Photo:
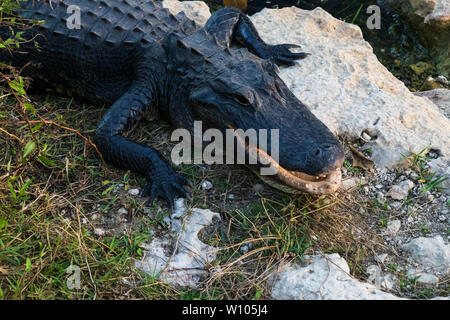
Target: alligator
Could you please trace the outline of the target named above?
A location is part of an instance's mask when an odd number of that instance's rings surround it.
[[[50,88],[96,105],[110,105],[94,133],[93,141],[106,162],[120,168],[144,175],[147,181],[141,192],[151,203],[157,198],[165,199],[173,207],[175,197],[190,197],[186,187],[190,182],[167,162],[160,152],[146,145],[130,141],[124,135],[133,128],[145,113],[150,112],[166,120],[175,128],[192,129],[195,121],[202,121],[203,129],[215,128],[223,132],[227,129],[279,129],[278,161],[266,150],[258,147],[260,141],[253,145],[241,140],[247,152],[257,152],[260,157],[255,167],[274,165],[277,169],[275,175],[261,177],[271,185],[317,194],[327,194],[336,191],[342,182],[340,170],[344,158],[342,146],[331,132],[288,88],[278,75],[278,66],[289,66],[310,54],[290,50],[300,46],[293,44],[270,45],[264,42],[249,18],[237,8],[226,7],[216,11],[202,28],[181,12],[174,16],[159,1],[143,0],[57,0],[45,1],[21,1],[15,13],[27,21],[44,21],[23,30],[22,38],[26,40],[18,49],[11,52],[5,49],[0,50],[0,61],[21,68],[22,74],[33,79],[32,88],[43,89]],[[1,26],[0,33],[2,42],[11,36],[11,27]],[[78,25],[70,21],[74,7],[80,15]]]

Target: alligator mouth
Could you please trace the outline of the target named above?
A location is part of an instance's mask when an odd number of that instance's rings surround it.
[[[248,165],[248,167],[266,183],[275,188],[288,193],[298,193],[305,192],[318,195],[323,195],[330,194],[338,190],[342,183],[342,179],[341,170],[339,166],[317,176],[313,176],[302,172],[288,170],[282,167],[279,163],[263,150],[260,149],[245,142],[242,138],[235,134],[237,138],[238,143],[245,147],[247,154],[257,160],[260,165],[266,166],[270,165],[276,173],[273,175],[262,175],[258,167],[253,165]]]
[[[260,177],[261,180],[275,188],[288,193],[294,193],[305,192],[318,195],[330,194],[338,190],[341,185],[342,180],[341,171],[339,167],[333,169],[324,174],[321,174],[317,176],[313,176],[302,172],[290,171],[282,167],[269,155],[258,148],[258,155],[263,158],[265,162],[270,164],[277,172],[275,175],[263,175],[256,169],[252,166],[251,170]]]

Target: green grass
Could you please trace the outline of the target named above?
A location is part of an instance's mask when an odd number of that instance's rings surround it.
[[[438,176],[433,172],[426,168],[426,163],[428,159],[427,154],[430,148],[426,147],[417,153],[412,153],[408,156],[403,157],[410,159],[411,165],[410,164],[411,169],[415,171],[418,175],[418,180],[422,185],[421,189],[422,195],[429,191],[434,191],[432,190],[441,191],[447,189],[440,185],[449,178]]]
[[[125,189],[129,188],[130,184],[137,185],[140,178],[117,170],[113,172],[104,167],[98,155],[89,143],[89,139],[103,110],[74,104],[72,100],[48,97],[29,106],[24,106],[23,82],[17,82],[17,87],[5,88],[1,95],[6,94],[11,89],[17,93],[17,98],[5,97],[0,103],[1,124],[0,129],[0,297],[4,299],[111,299],[120,297],[139,298],[179,298],[182,294],[147,276],[134,268],[134,261],[142,256],[140,244],[151,239],[149,231],[155,222],[142,214],[143,206],[132,197],[120,197],[112,191],[120,183],[125,184]],[[134,221],[128,230],[116,230],[94,219],[94,215],[101,216],[115,211],[122,206],[135,213]],[[67,268],[72,265],[79,266],[81,273],[81,289],[69,289],[67,285],[68,276]],[[103,236],[95,235],[94,228],[103,228],[108,232]],[[92,119],[92,114],[98,114],[97,118]]]
[[[0,232],[0,260],[2,267],[6,270],[6,274],[2,276],[0,281],[4,298],[13,299],[82,299],[107,298],[113,295],[112,291],[106,288],[113,287],[119,289],[124,286],[119,280],[136,276],[130,274],[129,260],[140,256],[139,244],[150,237],[144,230],[127,235],[106,237],[97,240],[84,226],[73,221],[68,222],[60,217],[48,217],[44,211],[37,211],[31,210],[27,212],[3,212],[5,225]],[[82,289],[74,291],[67,288],[67,276],[66,272],[69,265],[80,266]]]

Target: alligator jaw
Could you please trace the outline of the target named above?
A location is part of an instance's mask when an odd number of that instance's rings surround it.
[[[278,172],[275,176],[261,175],[258,169],[252,168],[250,169],[261,178],[264,182],[273,187],[287,193],[298,193],[305,192],[318,195],[323,195],[330,194],[338,190],[341,185],[341,170],[338,168],[332,170],[322,177],[316,176],[311,176],[304,173],[288,171],[278,165]]]
[[[272,176],[268,175],[261,175],[258,170],[253,167],[249,168],[262,179],[266,183],[282,191],[289,193],[294,193],[305,192],[318,195],[330,194],[338,190],[342,183],[341,171],[340,167],[336,167],[325,174],[321,174],[318,176],[312,176],[305,173],[292,171],[287,170],[279,165],[271,156],[259,148],[251,147],[247,144],[245,144],[246,151],[255,158],[258,154],[258,159],[263,160],[263,163],[269,164],[276,170],[276,174]],[[237,140],[242,143],[241,139]]]

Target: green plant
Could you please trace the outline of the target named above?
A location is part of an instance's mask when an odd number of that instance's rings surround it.
[[[429,191],[435,190],[439,191],[444,190],[447,188],[439,186],[449,178],[438,176],[433,172],[426,168],[426,163],[428,159],[427,154],[429,150],[429,147],[424,147],[420,152],[416,153],[412,153],[408,156],[402,155],[404,157],[410,159],[411,163],[410,168],[415,171],[418,175],[417,181],[423,184],[421,188],[422,195]]]

